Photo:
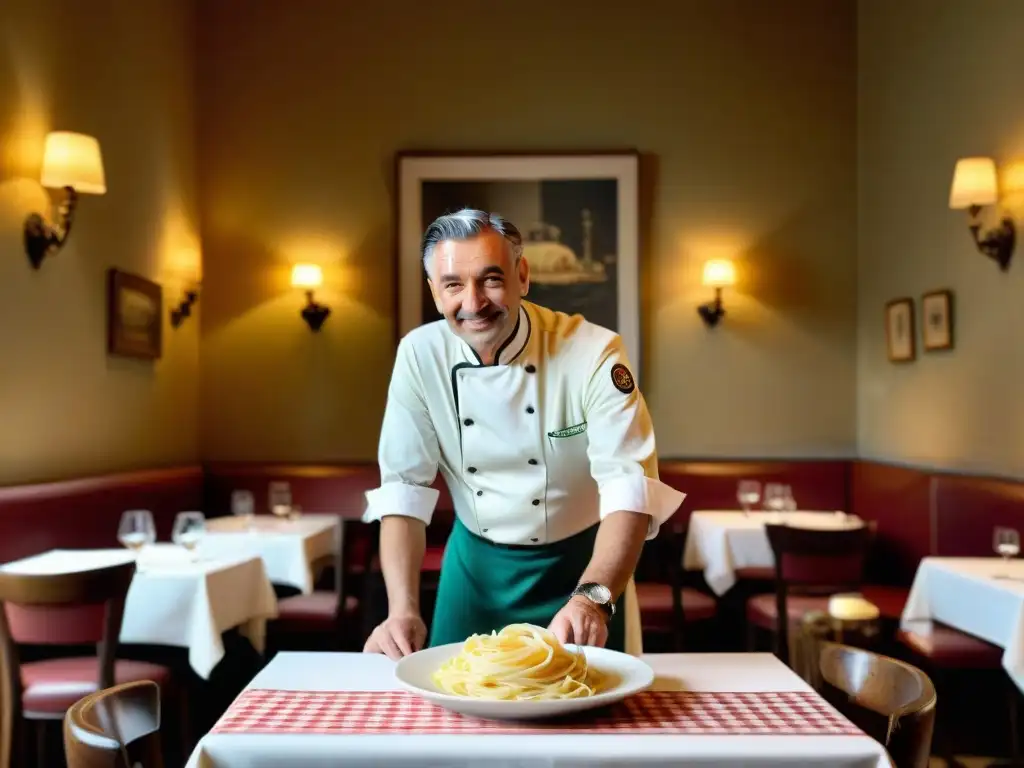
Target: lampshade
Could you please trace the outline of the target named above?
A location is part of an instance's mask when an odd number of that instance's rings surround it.
[[[996,169],[994,161],[986,157],[970,157],[959,159],[956,165],[950,193],[949,204],[950,208],[957,209],[967,208],[973,205],[988,205],[996,202],[998,197]]]
[[[99,143],[94,137],[82,134],[58,131],[49,133],[45,140],[41,183],[47,188],[61,188],[70,186],[80,193],[102,194],[106,192],[105,177]]]
[[[732,286],[735,282],[735,271],[733,263],[726,259],[714,259],[706,261],[703,268],[703,284],[707,286],[716,287]]]
[[[292,269],[291,280],[293,286],[309,289],[319,287],[322,283],[322,271],[320,266],[313,264],[295,264]]]

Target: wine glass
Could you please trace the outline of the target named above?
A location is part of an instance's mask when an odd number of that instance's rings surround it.
[[[796,511],[798,507],[790,485],[783,485],[783,508],[788,511]]]
[[[1004,564],[1008,563],[1009,559],[1018,555],[1020,550],[1019,534],[1017,530],[1012,528],[995,527],[993,537],[993,544],[995,552],[1001,556]]]
[[[757,504],[760,500],[761,496],[761,483],[755,480],[740,480],[737,485],[737,498],[741,505],[745,513],[749,513],[750,507]]]
[[[288,482],[280,481],[274,481],[269,484],[269,503],[270,511],[277,517],[282,519],[287,518],[291,511],[292,501],[290,485]]]
[[[205,517],[202,512],[192,511],[179,512],[174,521],[172,533],[172,539],[176,545],[181,546],[189,552],[193,561],[198,559],[197,548],[205,533]]]
[[[145,544],[153,544],[156,540],[156,530],[152,513],[148,510],[128,510],[123,513],[120,520],[118,531],[118,541],[127,548],[134,551],[139,551]]]
[[[785,486],[775,483],[770,483],[765,485],[764,500],[764,506],[769,510],[776,512],[782,511],[787,505],[786,497]]]
[[[248,531],[252,531],[254,527],[253,522],[255,511],[255,502],[253,493],[248,490],[236,490],[232,492],[231,501],[232,514],[243,521],[244,528]]]

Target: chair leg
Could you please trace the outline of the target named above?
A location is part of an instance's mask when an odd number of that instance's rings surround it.
[[[1011,759],[1018,764],[1022,757],[1021,752],[1021,738],[1020,730],[1021,726],[1018,706],[1020,693],[1012,679],[1007,674],[1005,683],[1007,688],[1007,699],[1010,727],[1010,741]]]

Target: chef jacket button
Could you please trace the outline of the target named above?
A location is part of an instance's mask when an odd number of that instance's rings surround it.
[[[531,465],[537,465],[538,463],[539,462],[535,459],[532,458],[528,460],[528,463]]]
[[[538,506],[541,503],[539,499],[534,499],[533,498],[532,503],[534,506]]]
[[[478,468],[470,466],[472,467],[468,467],[467,470],[470,473],[476,473]]]
[[[470,426],[474,423],[472,419],[468,418],[466,418],[463,422],[465,426]]]
[[[532,364],[527,364],[525,367],[525,371],[528,373],[535,373],[536,369],[536,367]]]
[[[476,493],[477,496],[482,496],[483,493],[482,490],[478,490]]]
[[[526,411],[529,414],[533,414],[535,410],[532,406],[527,406]]]
[[[537,538],[530,538],[531,542],[537,542],[540,540]]]
[[[485,528],[481,529],[483,533],[489,532],[487,531],[490,529]]]

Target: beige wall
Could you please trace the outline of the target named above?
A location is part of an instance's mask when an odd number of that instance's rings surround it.
[[[1024,64],[1024,4],[1016,0],[989,0],[981,4],[959,0],[861,0],[859,12],[859,229],[859,445],[863,456],[938,467],[1024,476],[1024,256],[1020,248],[1008,274],[975,250],[967,228],[967,212],[947,209],[949,186],[957,157],[976,154],[993,156],[1005,168],[1024,161],[1024,100],[1019,95]],[[920,349],[920,295],[944,287],[955,291],[955,350],[928,354]],[[886,360],[883,312],[886,301],[905,295],[917,299],[918,355],[916,362],[896,365]],[[1021,227],[1024,197],[1013,183],[1006,201]]]
[[[182,279],[195,272],[199,259],[193,175],[192,47],[193,19],[184,0],[89,1],[5,0],[0,5],[0,313],[0,484],[193,461],[198,458],[197,409],[198,323],[192,322],[176,332],[165,326],[164,358],[154,364],[106,356],[105,273],[111,265],[165,282],[165,302],[178,299]],[[36,272],[30,268],[22,243],[22,221],[31,210],[47,210],[48,198],[38,182],[44,135],[55,128],[97,135],[104,154],[108,195],[81,197],[75,226],[66,248]]]
[[[807,0],[623,3],[535,0],[495,4],[484,13],[473,3],[341,3],[331,0],[267,3],[209,0],[202,5],[197,105],[205,267],[201,414],[203,454],[206,458],[317,461],[373,458],[393,354],[392,159],[396,149],[575,149],[633,146],[646,153],[647,264],[652,286],[644,312],[647,338],[645,388],[656,421],[661,456],[850,456],[855,449],[856,239],[855,225],[856,137],[855,7],[853,2]],[[740,286],[729,294],[726,325],[709,333],[694,310],[709,294],[698,285],[702,260],[723,254],[741,260]],[[327,266],[324,296],[335,310],[320,335],[311,334],[298,317],[302,298],[287,287],[288,264],[296,260],[320,260]]]

